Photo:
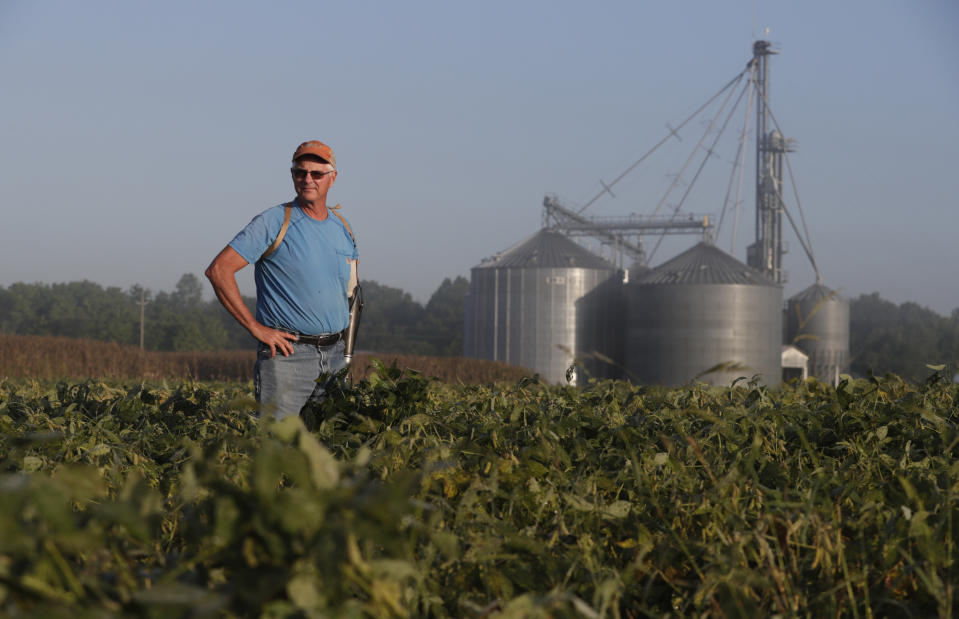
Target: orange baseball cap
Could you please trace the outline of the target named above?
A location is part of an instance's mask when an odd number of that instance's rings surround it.
[[[336,164],[334,154],[332,150],[328,145],[316,140],[310,140],[299,145],[294,152],[292,160],[295,161],[299,158],[305,155],[314,155],[328,162],[335,168]]]

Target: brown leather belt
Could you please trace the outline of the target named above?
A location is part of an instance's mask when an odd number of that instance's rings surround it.
[[[300,343],[319,346],[329,346],[339,341],[342,337],[342,333],[338,333],[319,335],[307,335],[297,333],[297,342]]]

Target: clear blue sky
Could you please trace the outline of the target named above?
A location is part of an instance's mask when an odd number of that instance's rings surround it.
[[[769,38],[782,53],[771,60],[771,107],[784,132],[799,144],[791,161],[817,258],[827,284],[852,297],[875,291],[894,302],[915,301],[946,315],[959,305],[959,3],[954,0],[806,0],[802,2],[738,0],[399,2],[138,2],[1,0],[0,5],[0,206],[0,284],[89,280],[105,285],[170,290],[184,272],[200,274],[214,255],[259,211],[290,198],[289,157],[298,142],[319,137],[337,152],[340,174],[332,194],[354,225],[360,244],[362,277],[405,289],[423,302],[445,277],[466,276],[480,260],[534,233],[541,224],[541,201],[547,191],[580,204],[627,167],[745,66],[755,38]],[[645,163],[589,211],[596,216],[651,212],[669,175],[680,171],[676,159]],[[728,228],[718,244],[745,261],[743,248],[753,235],[753,180],[747,177],[735,248]],[[790,231],[787,296],[812,283],[813,273]],[[728,171],[717,182],[683,210],[719,214]],[[653,255],[654,266],[695,241],[685,237]],[[677,146],[696,144],[702,125],[694,123]]]

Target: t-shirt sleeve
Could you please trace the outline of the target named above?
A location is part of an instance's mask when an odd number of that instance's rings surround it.
[[[229,246],[239,253],[250,264],[254,264],[274,241],[282,222],[278,223],[273,220],[277,219],[272,216],[274,209],[270,209],[256,216],[230,241]]]

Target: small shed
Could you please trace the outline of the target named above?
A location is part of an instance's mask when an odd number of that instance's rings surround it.
[[[808,372],[809,356],[804,352],[795,346],[791,345],[783,345],[781,353],[782,375],[782,380],[784,383],[797,379],[805,381],[808,376]]]

